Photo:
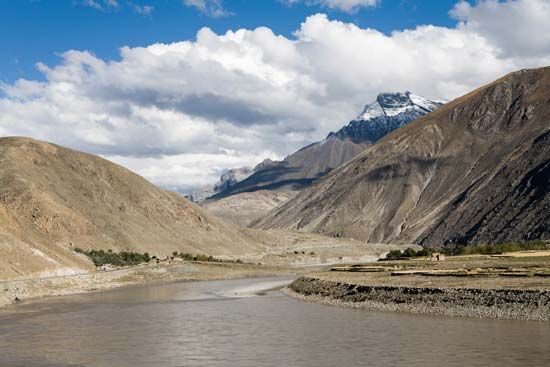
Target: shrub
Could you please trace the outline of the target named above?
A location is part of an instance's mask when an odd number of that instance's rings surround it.
[[[534,250],[546,250],[550,248],[549,245],[541,241],[533,241],[529,242],[508,243],[496,244],[483,244],[467,246],[461,245],[456,245],[455,247],[445,248],[444,253],[448,255],[466,255],[481,254],[486,255],[501,254],[507,252],[512,252]]]
[[[102,250],[95,250],[85,251],[79,248],[75,248],[74,252],[82,253],[89,257],[92,261],[97,267],[109,264],[115,266],[133,266],[138,265],[142,263],[147,263],[152,259],[148,253],[141,254],[132,252],[125,252],[116,253],[111,250],[106,251]]]
[[[396,260],[400,258],[401,258],[402,252],[399,250],[391,250],[386,256],[385,260]]]
[[[412,248],[408,247],[401,255],[401,257],[411,258],[417,256],[417,255],[416,251]]]
[[[432,249],[428,248],[424,248],[415,253],[417,257],[430,257],[431,255],[434,251]]]
[[[236,261],[228,260],[224,260],[216,258],[211,255],[197,254],[195,255],[187,253],[179,253],[178,255],[176,251],[177,255],[173,255],[179,257],[184,260],[189,261],[215,262],[234,263],[241,263],[243,262],[239,259],[235,260]]]

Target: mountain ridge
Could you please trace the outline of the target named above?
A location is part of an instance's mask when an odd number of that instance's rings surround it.
[[[459,242],[472,243],[548,238],[550,218],[548,184],[548,146],[540,142],[547,142],[550,117],[550,67],[512,73],[446,104],[436,111],[385,136],[354,159],[316,182],[313,186],[303,191],[293,200],[273,210],[253,225],[259,228],[284,228],[377,242],[420,243],[431,246],[441,246]],[[518,182],[524,182],[523,192],[538,192],[538,201],[529,201],[522,215],[514,208],[515,202],[506,195],[521,191]],[[501,225],[488,219],[490,211],[510,225]],[[507,193],[500,201],[498,192]],[[530,174],[537,166],[540,172]]]
[[[216,200],[235,194],[260,190],[299,191],[335,168],[350,160],[370,145],[388,133],[441,106],[441,102],[427,99],[408,92],[402,93],[380,93],[374,102],[367,104],[360,115],[335,133],[329,133],[325,139],[308,145],[287,156],[284,160],[276,162],[271,161],[260,169],[256,168],[253,174],[232,186],[227,190],[214,195],[209,199]],[[375,115],[374,110],[382,113]]]

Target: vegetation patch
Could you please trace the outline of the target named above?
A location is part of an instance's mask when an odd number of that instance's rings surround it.
[[[429,248],[424,248],[418,252],[412,248],[408,248],[403,251],[399,250],[393,250],[389,252],[383,260],[405,260],[413,258],[431,256],[433,253],[440,252],[448,256],[471,255],[497,255],[512,252],[546,250],[550,250],[550,244],[542,241],[534,241],[530,242],[507,243],[499,244],[490,244],[468,245],[458,245],[451,247],[446,247],[440,250]]]
[[[182,259],[188,261],[193,261],[212,262],[237,263],[241,263],[243,262],[239,259],[235,260],[225,260],[213,257],[214,256],[208,255],[199,254],[197,255],[195,254],[185,253],[174,251],[172,255],[172,256],[181,258]]]
[[[419,257],[431,256],[434,250],[427,248],[417,251],[412,248],[408,248],[403,251],[399,250],[391,250],[386,256],[383,260],[404,260]]]
[[[93,261],[94,265],[98,267],[106,265],[121,266],[133,266],[138,265],[143,263],[147,263],[151,261],[151,256],[147,253],[142,254],[131,252],[121,252],[117,253],[110,250],[106,251],[102,250],[94,250],[86,251],[79,248],[75,248],[74,251],[78,253],[81,253],[87,256]]]
[[[529,251],[544,250],[550,249],[550,245],[542,241],[533,241],[531,242],[508,243],[498,244],[483,244],[466,246],[464,245],[458,245],[454,247],[447,247],[442,250],[444,254],[453,256],[460,255],[472,255],[476,254],[491,255],[501,254],[509,252]]]

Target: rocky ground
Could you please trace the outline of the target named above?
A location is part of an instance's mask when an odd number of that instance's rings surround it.
[[[385,311],[395,311],[453,316],[550,321],[550,257],[478,257],[460,257],[437,263],[425,261],[410,261],[379,263],[375,265],[351,267],[334,267],[333,271],[310,274],[299,278],[287,288],[287,293],[304,301],[361,309]]]

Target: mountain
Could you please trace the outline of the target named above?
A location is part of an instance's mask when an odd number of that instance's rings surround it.
[[[445,102],[431,100],[415,95],[409,92],[403,93],[383,93],[378,95],[376,101],[366,106],[361,114],[355,119],[335,133],[329,134],[329,137],[336,137],[342,140],[348,139],[354,142],[360,143],[365,142],[372,144],[379,140],[391,132],[422,116],[439,108]]]
[[[284,228],[385,243],[416,243],[436,247],[455,243],[468,244],[544,239],[550,239],[550,67],[515,72],[443,106],[437,110],[386,136],[349,162],[316,182],[292,200],[275,209],[253,225],[260,228]]]
[[[8,277],[65,274],[92,268],[90,262],[71,252],[72,248],[127,250],[163,255],[171,254],[174,250],[193,253],[234,256],[259,253],[261,248],[258,242],[244,229],[222,222],[203,209],[177,194],[159,189],[142,178],[124,168],[99,157],[79,152],[59,146],[26,138],[0,138],[0,254],[0,279]]]
[[[390,132],[438,108],[442,103],[438,101],[432,101],[408,92],[403,93],[385,93],[379,94],[374,102],[366,106],[362,113],[355,119],[336,133],[332,132],[322,141],[311,144],[288,156],[284,160],[277,162],[269,161],[254,169],[254,173],[247,178],[233,185],[226,190],[212,196],[211,199],[218,199],[238,193],[261,190],[298,191],[310,185],[319,178],[348,161]]]
[[[188,199],[196,203],[199,203],[204,201],[210,197],[216,194],[225,192],[234,185],[250,176],[254,171],[247,167],[231,169],[226,172],[222,174],[219,181],[213,185],[205,186],[195,191],[186,197]]]
[[[246,192],[233,195],[217,200],[206,200],[201,205],[208,211],[224,221],[242,226],[247,226],[253,221],[259,218],[274,208],[282,204],[292,198],[294,194],[285,192],[264,190],[260,190],[253,192]]]

